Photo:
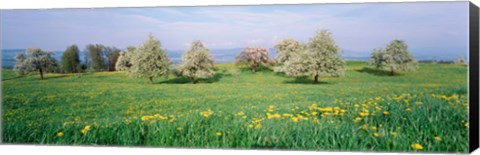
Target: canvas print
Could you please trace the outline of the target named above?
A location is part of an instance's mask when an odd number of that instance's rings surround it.
[[[469,148],[468,51],[469,2],[418,2],[414,3],[372,3],[326,4],[213,6],[116,8],[20,10],[1,10],[2,113],[1,118],[2,143],[11,144],[104,146],[120,146],[179,148],[252,149],[332,151],[431,152],[467,153]]]

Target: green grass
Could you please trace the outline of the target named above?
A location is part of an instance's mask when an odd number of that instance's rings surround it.
[[[372,151],[417,151],[440,152],[468,152],[468,116],[467,67],[447,64],[420,64],[419,70],[394,76],[387,76],[385,72],[373,70],[364,61],[349,61],[345,76],[339,78],[321,77],[319,85],[313,85],[313,78],[301,79],[289,78],[265,68],[255,74],[230,64],[217,64],[217,74],[214,78],[201,81],[197,84],[191,84],[188,80],[174,77],[155,79],[156,84],[149,84],[147,79],[131,79],[123,72],[113,72],[70,74],[47,74],[45,80],[40,80],[38,75],[18,77],[10,70],[2,70],[2,138],[4,143],[52,144],[178,147],[211,148],[240,148],[314,150]],[[416,150],[410,145],[419,143],[423,150]],[[90,125],[90,130],[81,130]],[[435,136],[439,136],[441,141],[435,140]],[[61,137],[56,134],[63,133]]]

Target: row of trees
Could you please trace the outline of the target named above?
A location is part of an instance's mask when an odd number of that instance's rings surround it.
[[[61,57],[61,64],[53,57],[54,53],[50,51],[45,51],[41,49],[37,48],[31,48],[27,49],[25,53],[20,53],[15,56],[16,61],[17,61],[13,69],[19,74],[22,75],[27,74],[33,72],[38,72],[43,80],[43,73],[47,72],[68,73],[77,73],[81,72],[85,70],[102,71],[116,71],[115,65],[119,56],[121,51],[115,47],[110,47],[104,46],[100,44],[90,44],[86,46],[85,62],[82,63],[80,60],[80,51],[77,45],[72,45],[68,47],[63,53]]]
[[[150,34],[148,40],[144,42],[144,44],[138,47],[128,47],[126,51],[120,54],[119,60],[117,61],[116,66],[119,70],[126,71],[132,77],[145,77],[149,79],[150,83],[153,83],[153,78],[157,77],[168,76],[170,73],[172,67],[171,62],[167,56],[165,50],[162,49],[160,41],[155,38]],[[183,64],[173,69],[177,75],[183,76],[191,80],[192,83],[197,83],[199,79],[209,78],[215,75],[213,68],[214,66],[214,58],[209,54],[209,50],[199,41],[194,41],[187,50],[183,53],[182,58]]]
[[[173,71],[177,75],[188,78],[193,83],[197,83],[199,79],[206,79],[214,76],[214,58],[209,54],[209,50],[199,41],[192,42],[189,48],[183,53],[182,58],[183,64],[177,66],[173,66],[165,51],[162,47],[160,41],[155,38],[150,34],[144,44],[138,47],[130,46],[123,52],[114,47],[108,47],[98,44],[91,44],[86,47],[87,53],[86,58],[86,62],[82,65],[79,58],[79,48],[75,45],[68,47],[62,56],[61,69],[67,73],[76,73],[86,68],[89,68],[96,71],[126,71],[129,76],[138,78],[145,77],[152,83],[154,78],[158,77],[167,76]],[[288,76],[293,77],[313,77],[313,83],[317,84],[320,76],[332,76],[337,77],[343,75],[345,70],[345,62],[342,58],[341,54],[341,50],[332,37],[328,30],[321,30],[311,37],[307,43],[302,43],[293,39],[284,39],[274,46],[277,52],[276,58],[271,60],[268,56],[269,50],[265,48],[254,48],[248,47],[241,51],[236,58],[236,65],[247,65],[254,74],[260,66],[274,67],[275,72],[283,73]],[[389,69],[393,76],[396,71],[415,70],[417,67],[417,63],[414,57],[410,54],[404,41],[398,40],[394,40],[384,49],[374,49],[372,53],[370,64],[379,69]],[[40,49],[28,49],[26,53],[17,55],[17,63],[14,68],[21,74],[27,73],[31,71],[38,71],[43,79],[43,72],[50,72],[59,66],[56,60],[50,55],[54,54],[50,52],[45,52]]]

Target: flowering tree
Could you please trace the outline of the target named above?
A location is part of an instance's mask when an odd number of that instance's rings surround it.
[[[26,53],[21,53],[16,55],[15,58],[17,62],[16,63],[14,67],[14,69],[18,74],[22,75],[27,74],[31,72],[39,72],[41,79],[44,79],[44,75],[43,77],[44,72],[54,72],[58,67],[59,66],[57,60],[52,57],[53,53],[54,52],[45,52],[38,48],[30,48],[28,49],[27,49]]]
[[[255,73],[256,72],[258,67],[263,66],[271,65],[275,63],[274,62],[268,58],[268,49],[264,48],[253,48],[247,47],[236,57],[236,61],[237,65],[243,65],[241,64],[248,65],[253,73]]]
[[[287,76],[299,77],[303,77],[314,76],[314,84],[318,84],[318,79],[320,75],[335,76],[339,76],[343,75],[344,71],[345,62],[341,58],[340,48],[338,47],[333,39],[330,32],[326,30],[320,30],[311,38],[309,42],[306,46],[306,48],[299,48],[295,50],[297,52],[291,52],[288,61],[285,61],[283,65],[284,65],[283,70]]]
[[[148,77],[149,81],[153,84],[153,77],[168,76],[170,66],[171,62],[167,56],[165,52],[161,47],[161,43],[155,38],[150,34],[149,39],[145,41],[143,45],[137,48],[135,53],[131,59],[131,66],[128,73],[132,76],[137,78],[144,77]]]
[[[123,52],[121,52],[115,65],[115,69],[119,71],[128,71],[131,66],[132,66],[131,61],[131,59],[135,53],[136,48],[134,46],[130,46]]]
[[[289,61],[292,56],[300,51],[304,50],[306,47],[305,45],[293,39],[285,39],[281,41],[276,45],[274,46],[276,50],[277,54],[277,55],[275,59],[278,66],[274,68],[275,70],[275,72],[284,72],[284,66],[285,62]]]
[[[409,53],[408,48],[408,47],[404,41],[400,40],[393,40],[387,45],[386,49],[375,49],[372,53],[370,64],[373,65],[378,69],[389,69],[390,71],[390,75],[394,75],[396,70],[397,71],[408,71],[415,70],[418,68],[416,59]]]
[[[213,70],[214,65],[214,61],[213,57],[209,55],[209,50],[203,46],[203,44],[199,41],[194,41],[189,48],[182,56],[182,58],[183,64],[181,65],[179,70],[181,74],[182,75],[190,79],[193,84],[197,83],[198,78],[209,78],[213,76],[215,72]]]

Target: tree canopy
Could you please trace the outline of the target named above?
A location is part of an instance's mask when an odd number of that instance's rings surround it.
[[[15,56],[16,61],[17,61],[14,67],[14,69],[18,74],[22,75],[27,74],[31,72],[39,72],[41,79],[45,79],[44,78],[43,74],[46,72],[54,72],[59,67],[58,63],[56,59],[52,57],[53,53],[54,52],[45,52],[38,48],[30,48],[26,50],[26,53],[20,53]]]
[[[328,30],[320,30],[312,37],[306,46],[306,48],[296,48],[295,52],[290,52],[290,56],[288,60],[284,62],[282,71],[288,76],[299,77],[314,77],[314,84],[317,84],[319,76],[342,76],[344,73],[344,69],[345,63],[341,57],[341,50],[336,44]]]
[[[209,53],[209,49],[205,48],[201,42],[202,41],[195,41],[193,42],[192,42],[188,50],[183,53],[182,58],[183,63],[180,67],[180,71],[182,75],[188,78],[193,82],[191,83],[196,83],[198,78],[208,78],[212,77],[215,73],[213,69],[214,65],[214,59]]]
[[[63,71],[65,71],[67,73],[75,73],[79,72],[80,68],[80,66],[79,49],[77,45],[72,45],[68,47],[67,48],[60,59],[62,59],[61,64]]]
[[[268,56],[269,50],[265,48],[255,48],[247,47],[237,56],[236,57],[236,61],[237,65],[248,65],[253,73],[255,73],[260,66],[266,66],[273,65],[274,63]]]
[[[135,53],[131,59],[131,63],[132,65],[129,70],[129,74],[134,77],[140,78],[141,77],[145,77],[149,78],[151,84],[153,82],[153,78],[155,77],[168,76],[170,66],[171,62],[167,56],[165,50],[161,48],[161,42],[155,38],[150,34],[147,41],[145,41],[143,45],[137,48]]]
[[[375,66],[378,69],[390,69],[390,75],[394,75],[396,71],[408,71],[417,70],[418,66],[416,59],[412,56],[408,50],[408,46],[404,41],[400,40],[394,40],[389,43],[385,49],[376,49],[372,52],[370,64]]]

